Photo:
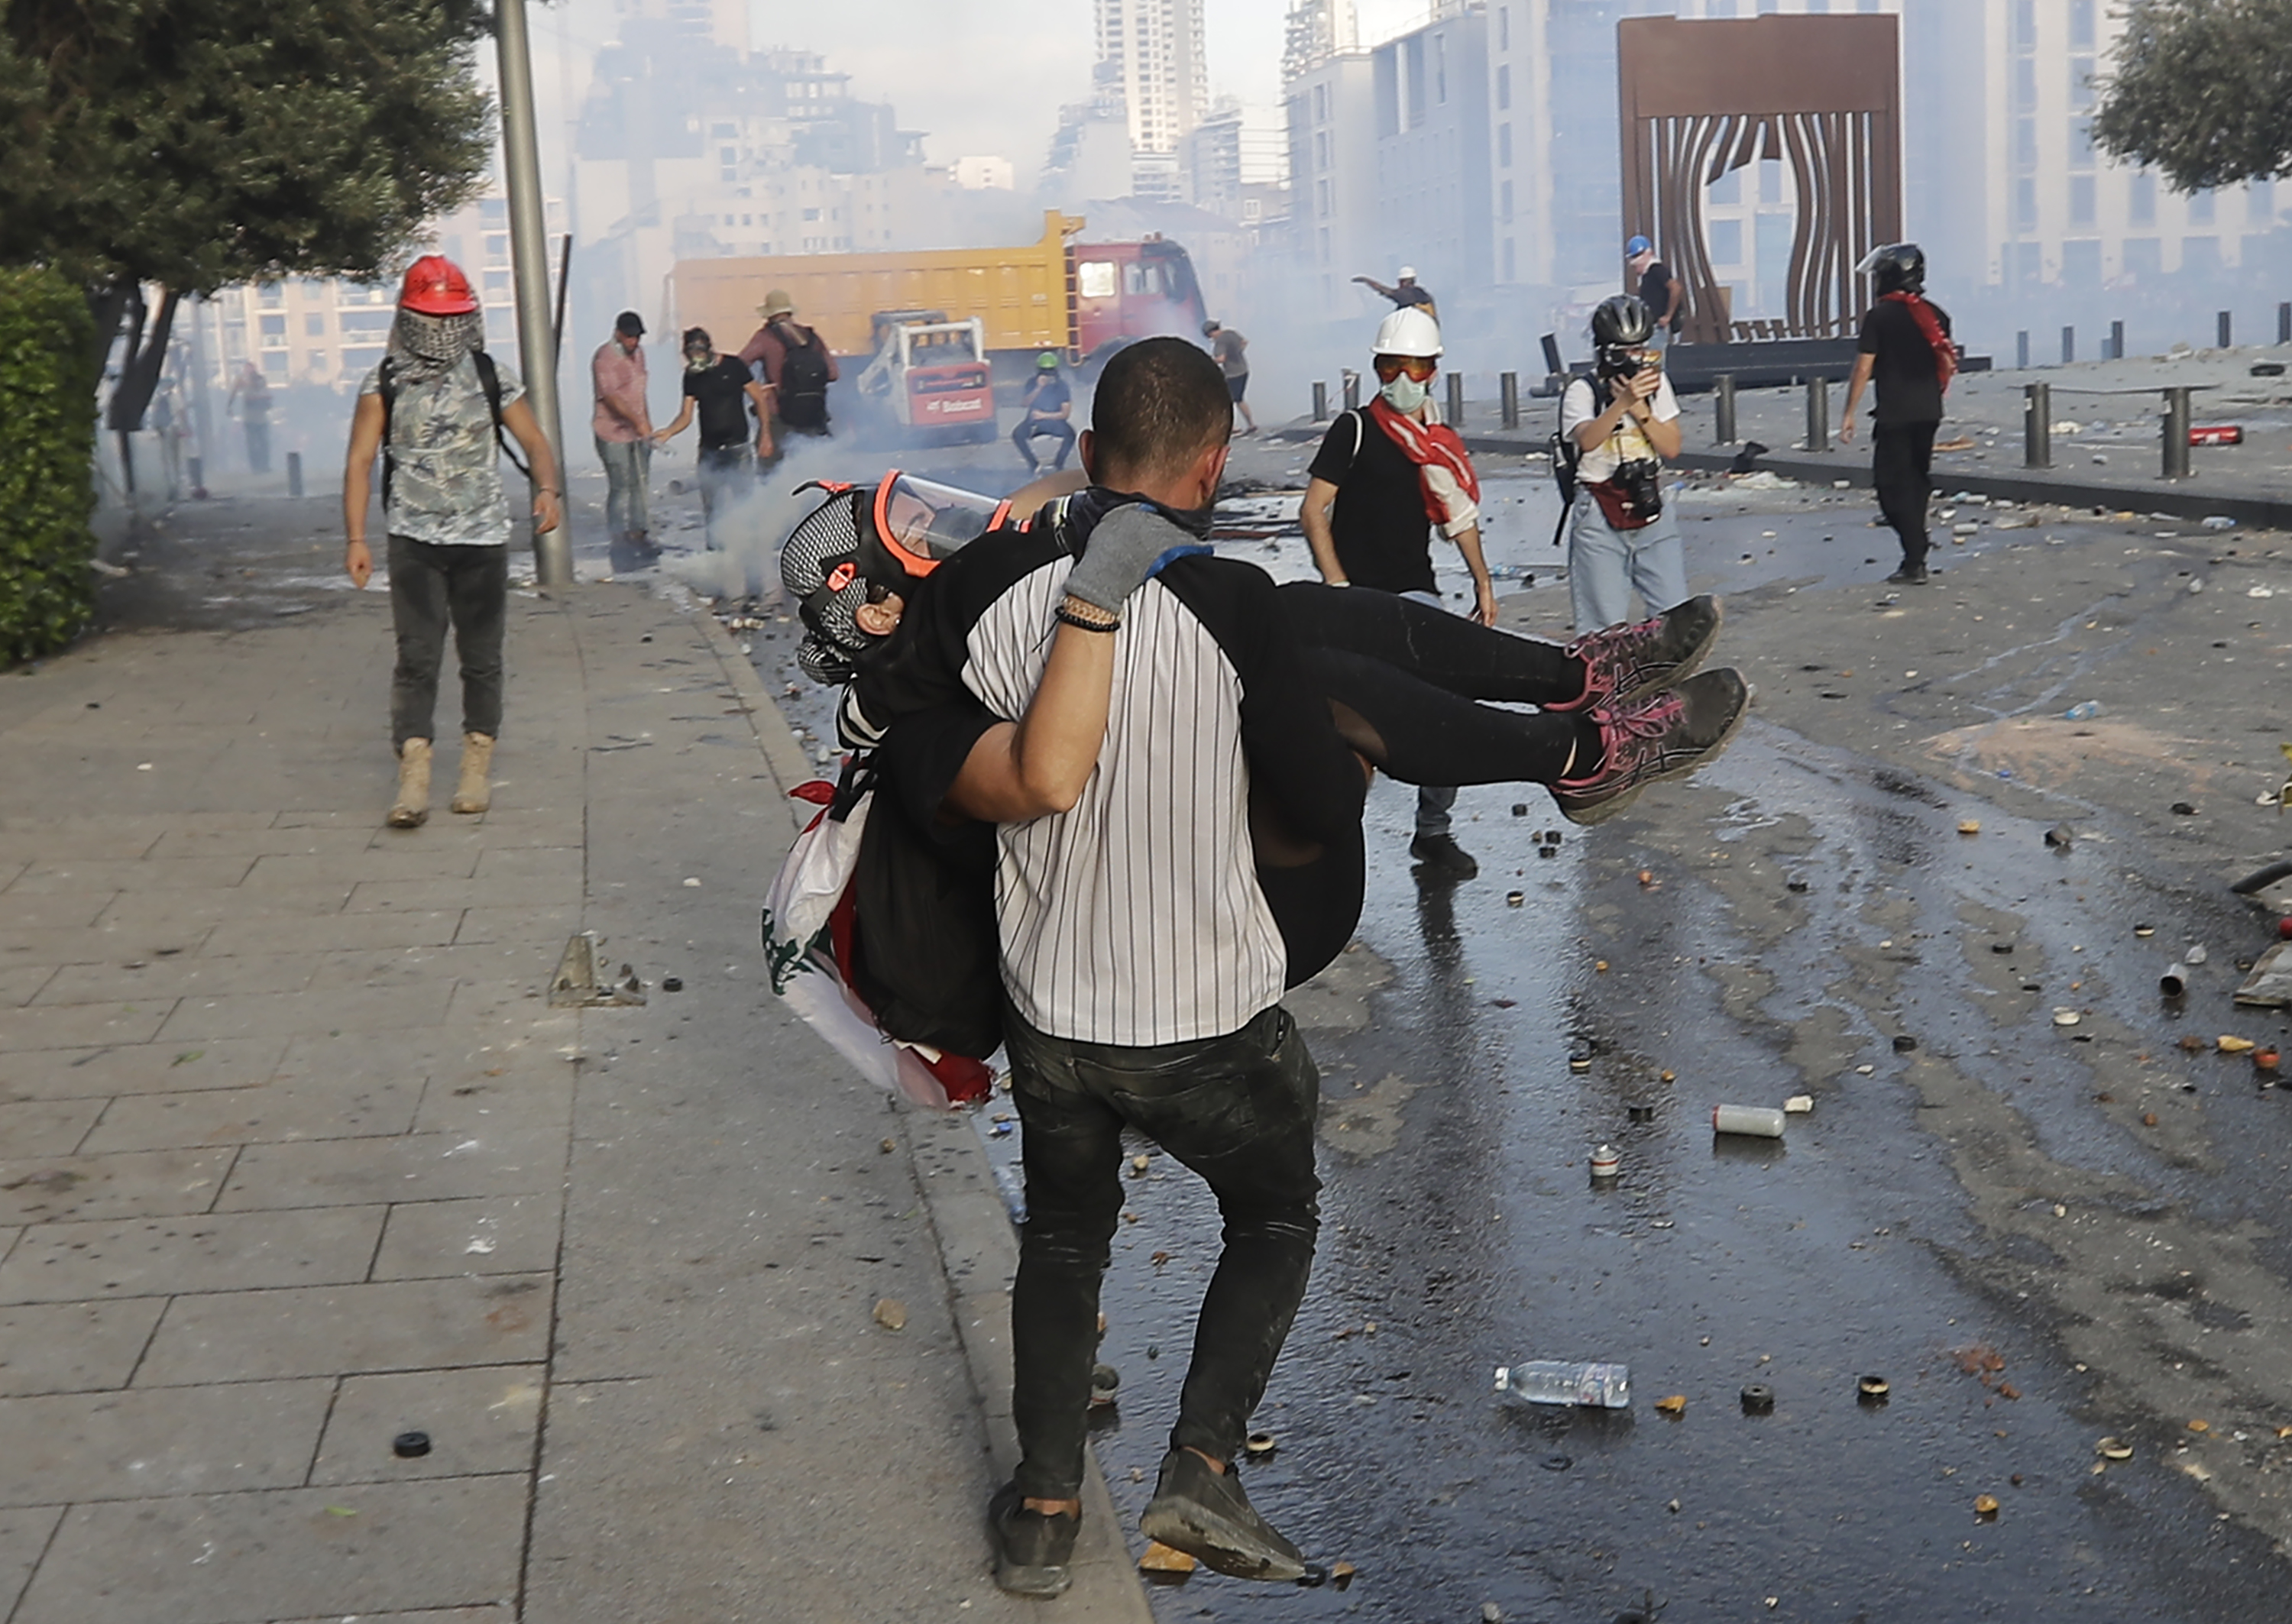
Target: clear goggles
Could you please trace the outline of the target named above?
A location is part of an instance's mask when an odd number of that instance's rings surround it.
[[[872,515],[878,537],[910,576],[922,577],[971,541],[1002,524],[1010,511],[1010,502],[894,470],[880,480],[873,498]]]

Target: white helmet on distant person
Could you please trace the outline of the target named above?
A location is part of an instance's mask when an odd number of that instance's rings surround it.
[[[1395,310],[1380,322],[1373,344],[1373,354],[1413,358],[1437,358],[1443,353],[1440,329],[1437,320],[1420,307],[1409,306]]]

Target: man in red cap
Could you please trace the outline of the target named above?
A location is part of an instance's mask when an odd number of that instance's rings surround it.
[[[347,574],[362,590],[374,570],[367,534],[371,467],[378,452],[383,462],[382,507],[388,540],[388,578],[398,648],[391,694],[392,739],[399,764],[398,794],[386,819],[391,827],[416,828],[426,821],[437,691],[448,624],[455,637],[463,681],[463,747],[454,812],[482,813],[489,804],[489,765],[502,713],[508,540],[512,524],[499,469],[500,431],[505,427],[522,447],[536,486],[531,514],[537,535],[553,530],[562,519],[558,465],[516,376],[487,355],[479,303],[463,270],[441,255],[416,259],[406,274],[386,355],[362,383],[352,422],[343,486]]]

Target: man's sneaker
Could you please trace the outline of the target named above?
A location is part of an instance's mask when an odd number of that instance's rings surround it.
[[[1070,1565],[1080,1518],[1062,1514],[1047,1514],[1028,1509],[1017,1484],[1005,1483],[989,1500],[989,1521],[994,1552],[994,1580],[999,1588],[1010,1594],[1050,1598],[1066,1592],[1071,1582]]]
[[[1460,847],[1451,834],[1419,835],[1413,839],[1408,851],[1420,867],[1420,878],[1441,882],[1459,882],[1475,878],[1479,872],[1478,862]]]
[[[1930,571],[1925,564],[1913,565],[1906,563],[1887,577],[1888,583],[1895,584],[1928,584],[1930,581]]]
[[[1605,753],[1600,768],[1587,776],[1558,780],[1551,790],[1563,816],[1579,824],[1596,824],[1626,809],[1647,784],[1692,772],[1717,757],[1739,729],[1747,712],[1751,692],[1738,671],[1725,669],[1702,673],[1628,705],[1596,710],[1588,719],[1599,728]]]
[[[1586,692],[1575,700],[1542,706],[1545,710],[1564,712],[1627,703],[1652,688],[1674,684],[1695,671],[1715,643],[1723,615],[1718,599],[1701,594],[1644,622],[1596,631],[1562,651],[1583,661],[1586,669]]]
[[[1282,1582],[1302,1579],[1308,1571],[1299,1551],[1250,1507],[1237,1475],[1231,1469],[1222,1475],[1191,1450],[1174,1449],[1163,1459],[1155,1494],[1142,1514],[1141,1528],[1149,1539],[1192,1556],[1215,1571],[1232,1577]]]

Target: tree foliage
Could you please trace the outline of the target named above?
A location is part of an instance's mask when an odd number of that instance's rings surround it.
[[[2159,170],[2176,189],[2191,192],[2292,172],[2292,0],[2132,0],[2118,49],[2116,73],[2104,85],[2094,127],[2095,143],[2116,157]]]
[[[39,656],[61,647],[81,630],[92,610],[93,542],[87,525],[94,500],[88,452],[94,430],[97,360],[91,340],[92,324],[84,291],[54,270],[0,269],[0,422],[7,426],[0,439],[0,665]]]
[[[0,264],[52,265],[93,291],[141,281],[191,294],[268,276],[374,275],[426,220],[463,202],[483,170],[488,140],[488,106],[472,77],[473,46],[490,18],[474,0],[0,0]]]

